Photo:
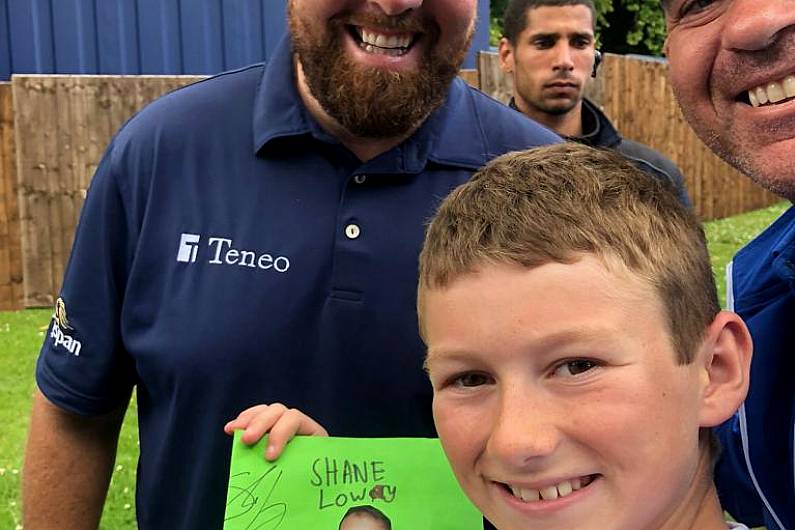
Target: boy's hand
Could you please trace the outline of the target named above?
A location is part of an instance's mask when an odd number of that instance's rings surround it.
[[[265,458],[270,461],[276,460],[283,450],[285,445],[296,435],[328,436],[328,432],[319,424],[309,417],[296,409],[291,409],[279,403],[268,405],[258,405],[245,410],[235,419],[227,423],[224,427],[224,431],[228,434],[232,434],[235,430],[244,429],[241,440],[248,445],[256,444],[265,434],[269,433],[268,445],[265,454]]]

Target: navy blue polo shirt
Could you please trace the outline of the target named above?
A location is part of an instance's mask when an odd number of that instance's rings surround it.
[[[309,117],[295,88],[289,42],[285,39],[267,67],[260,65],[217,76],[162,97],[127,123],[111,143],[91,184],[63,285],[60,306],[39,358],[36,378],[43,393],[56,405],[83,415],[101,414],[125,403],[134,385],[137,391],[140,438],[137,496],[139,528],[221,528],[224,510],[231,440],[222,430],[224,423],[254,404],[280,402],[304,411],[338,436],[432,436],[431,389],[421,366],[425,350],[417,333],[415,310],[417,257],[426,222],[441,199],[492,157],[508,151],[559,141],[554,134],[456,79],[445,102],[409,140],[364,164]]]

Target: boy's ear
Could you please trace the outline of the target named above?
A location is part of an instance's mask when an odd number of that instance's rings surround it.
[[[499,53],[500,65],[503,71],[507,74],[513,73],[514,67],[514,52],[513,47],[507,38],[503,37],[500,41],[499,46]]]
[[[720,424],[732,416],[743,402],[748,391],[750,366],[752,354],[752,342],[750,334],[745,324],[737,314],[729,311],[721,311],[716,316],[706,332],[697,359],[693,362],[702,363],[702,388],[700,422],[700,427],[712,427]]]

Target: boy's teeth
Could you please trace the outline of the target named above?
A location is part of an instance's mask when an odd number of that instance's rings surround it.
[[[541,495],[544,500],[554,500],[558,498],[558,491],[556,486],[551,486],[541,490]]]
[[[540,494],[538,490],[531,489],[519,488],[511,486],[512,493],[515,497],[519,498],[525,502],[529,502],[536,501],[540,500]]]
[[[753,107],[758,107],[769,103],[774,104],[790,98],[795,97],[795,75],[790,75],[782,80],[754,88],[748,91],[749,101]]]
[[[572,493],[573,489],[571,483],[567,481],[562,483],[557,486],[557,490],[559,494],[560,497],[564,497]]]
[[[539,490],[509,486],[514,496],[525,502],[536,502],[542,500],[549,501],[568,496],[574,491],[581,489],[582,483],[580,478],[576,478],[568,481],[564,481],[556,485]]]

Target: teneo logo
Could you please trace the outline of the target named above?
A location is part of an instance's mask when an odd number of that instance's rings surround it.
[[[53,323],[50,336],[53,340],[53,347],[57,348],[61,346],[74,355],[79,356],[81,348],[81,342],[64,332],[74,329],[70,326],[67,315],[65,303],[62,298],[57,298],[53,318]]]
[[[209,257],[208,264],[217,265],[231,265],[262,270],[274,270],[280,273],[286,273],[290,267],[289,257],[281,256],[276,256],[270,253],[257,251],[248,249],[236,248],[232,239],[220,237],[211,237],[206,241],[209,248]],[[196,263],[202,236],[198,234],[181,233],[177,261],[185,263]]]
[[[196,234],[182,233],[180,239],[179,248],[177,256],[177,261],[179,262],[192,263],[196,261],[198,249],[199,248],[200,236]]]

